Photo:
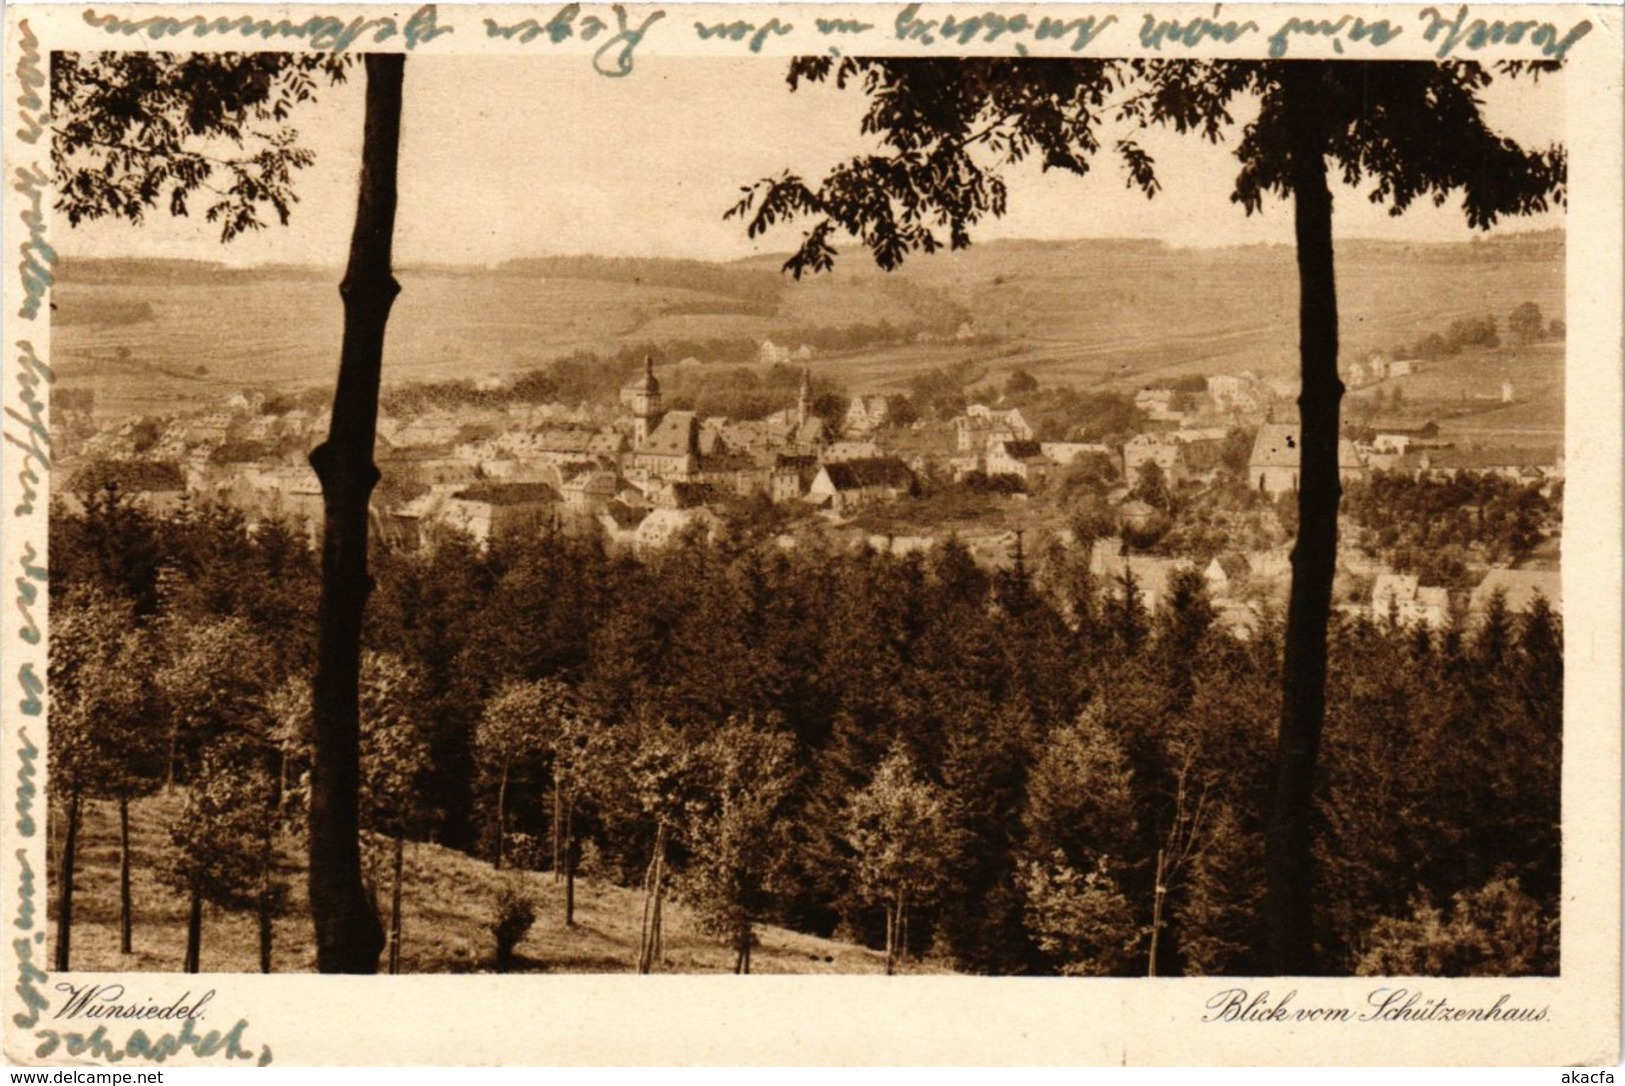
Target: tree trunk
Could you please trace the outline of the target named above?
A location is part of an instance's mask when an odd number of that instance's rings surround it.
[[[658,826],[653,852],[645,879],[645,897],[638,969],[639,974],[651,973],[660,955],[660,939],[663,880],[663,862],[667,836],[667,828],[663,822]]]
[[[651,971],[660,964],[663,954],[663,919],[665,842],[663,828],[661,844],[656,860],[653,908],[651,927],[650,967]]]
[[[905,892],[900,895],[898,907],[898,917],[897,958],[899,962],[906,962],[908,958],[908,905]]]
[[[394,838],[393,847],[393,880],[388,937],[388,971],[391,976],[399,974],[402,927],[402,907],[404,852],[404,842],[401,834],[397,833]]]
[[[1155,977],[1157,973],[1157,958],[1162,915],[1166,891],[1165,876],[1166,851],[1159,848],[1156,859],[1152,919],[1150,930],[1148,962],[1148,977]]]
[[[59,887],[54,968],[59,972],[69,970],[76,849],[80,818],[81,797],[78,788],[70,790],[67,806],[65,830],[57,881]]]
[[[262,881],[257,908],[260,972],[269,975],[273,970],[274,917],[271,898],[270,871],[268,866],[262,873]]]
[[[642,975],[649,972],[650,919],[653,899],[654,858],[652,854],[645,875],[642,914],[640,920],[640,941],[637,964],[637,972]]]
[[[575,894],[575,876],[579,855],[579,845],[573,830],[573,799],[566,806],[565,819],[565,924],[567,928],[574,926]]]
[[[184,970],[187,974],[197,974],[200,970],[200,954],[203,902],[200,882],[195,879],[191,883]]]
[[[1292,552],[1292,573],[1282,671],[1283,695],[1276,761],[1275,786],[1266,842],[1266,917],[1270,943],[1270,970],[1285,974],[1315,973],[1312,906],[1312,824],[1316,763],[1324,719],[1328,624],[1336,556],[1337,512],[1340,495],[1338,468],[1339,410],[1343,387],[1338,375],[1338,330],[1332,237],[1332,202],[1325,162],[1325,137],[1316,107],[1324,62],[1287,62],[1283,81],[1289,131],[1300,298],[1300,459],[1297,539]]]
[[[129,801],[127,796],[121,796],[119,800],[120,840],[120,867],[119,872],[120,894],[120,953],[127,955],[132,953],[133,910],[131,888],[131,854],[129,816]]]
[[[495,869],[500,870],[504,867],[505,844],[505,806],[509,767],[508,761],[504,760],[499,784],[496,835],[497,839],[496,846]]]
[[[895,974],[895,961],[898,913],[895,903],[888,902],[886,909],[886,949],[885,972],[888,977]]]
[[[318,970],[324,973],[375,973],[385,936],[363,886],[359,837],[359,695],[360,639],[364,609],[372,584],[367,567],[369,501],[380,474],[372,460],[386,323],[398,288],[391,267],[404,55],[380,53],[365,55],[366,103],[358,205],[345,276],[340,288],[345,314],[342,354],[328,439],[309,458],[321,483],[324,505],[322,584],[318,620],[318,663],[313,686],[314,747],[310,796],[310,904],[316,932]]]
[[[563,842],[563,832],[562,827],[564,806],[561,786],[556,773],[553,784],[552,865],[553,880],[556,885],[561,877],[561,849]]]

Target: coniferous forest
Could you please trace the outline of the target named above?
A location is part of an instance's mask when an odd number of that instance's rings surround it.
[[[989,573],[955,542],[902,558],[801,537],[793,548],[748,527],[724,543],[688,542],[639,560],[563,534],[373,553],[362,678],[362,819],[386,930],[399,928],[403,842],[433,842],[505,868],[593,874],[639,894],[641,941],[625,969],[659,970],[663,903],[681,900],[747,972],[757,924],[772,924],[883,950],[888,972],[917,965],[985,974],[1148,975],[1247,974],[1260,968],[1263,841],[1280,693],[1279,615],[1244,640],[1218,626],[1199,573],[1178,574],[1154,610],[1143,609],[1133,578],[1096,579],[1083,556],[1060,545],[1015,553],[1005,569]],[[57,968],[70,964],[78,828],[93,804],[120,811],[150,792],[183,797],[162,855],[123,856],[122,942],[129,944],[128,864],[152,865],[189,915],[187,968],[195,968],[207,917],[222,909],[259,916],[266,970],[273,919],[302,890],[273,859],[303,832],[317,559],[298,532],[191,505],[158,517],[109,487],[51,518],[52,882]],[[1558,967],[1562,649],[1561,621],[1539,600],[1517,617],[1494,599],[1481,618],[1433,631],[1359,619],[1334,622],[1316,836],[1316,955],[1331,974],[1552,975]],[[552,922],[517,893],[493,906],[498,969],[531,923]]]

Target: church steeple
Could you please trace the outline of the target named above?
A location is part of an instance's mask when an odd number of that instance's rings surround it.
[[[633,417],[634,443],[640,445],[646,441],[649,435],[658,424],[663,413],[660,382],[654,377],[652,356],[646,354],[643,374],[635,378],[621,390],[621,400],[631,411]]]
[[[796,417],[798,429],[805,425],[811,414],[812,398],[810,367],[804,364],[801,382],[798,394],[797,411]]]

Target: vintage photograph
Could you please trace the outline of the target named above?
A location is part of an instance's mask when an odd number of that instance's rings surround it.
[[[50,51],[49,739],[44,969],[89,973],[730,973],[1116,977],[1556,977],[1561,971],[1563,840],[1567,71],[1554,61],[811,56],[536,55],[168,51]]]

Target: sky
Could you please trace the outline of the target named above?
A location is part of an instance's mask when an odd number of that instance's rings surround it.
[[[628,78],[604,78],[580,57],[412,57],[405,70],[396,263],[492,264],[516,257],[581,253],[726,259],[789,251],[801,237],[794,223],[751,241],[740,222],[721,218],[745,185],[788,168],[811,178],[870,146],[859,133],[862,93],[816,85],[788,91],[785,58],[699,59],[647,55]],[[1236,168],[1231,149],[1168,133],[1138,136],[1157,161],[1163,189],[1153,201],[1128,186],[1120,165],[1105,155],[1088,178],[1024,166],[1008,171],[1010,213],[973,231],[973,240],[1135,236],[1195,246],[1292,242],[1290,207],[1275,200],[1250,217],[1228,199]],[[185,257],[241,265],[281,262],[342,266],[353,216],[362,123],[362,77],[358,73],[292,118],[317,163],[295,178],[299,198],[290,223],[224,244],[200,215],[178,220],[159,212],[139,228],[115,222],[56,228],[53,241],[64,255]],[[1338,186],[1335,221],[1338,236],[1450,241],[1472,237],[1457,207],[1415,206],[1397,220],[1360,193]],[[1492,127],[1536,146],[1562,141],[1563,80],[1492,84],[1484,106]],[[1509,224],[1510,230],[1561,226],[1560,212]]]

